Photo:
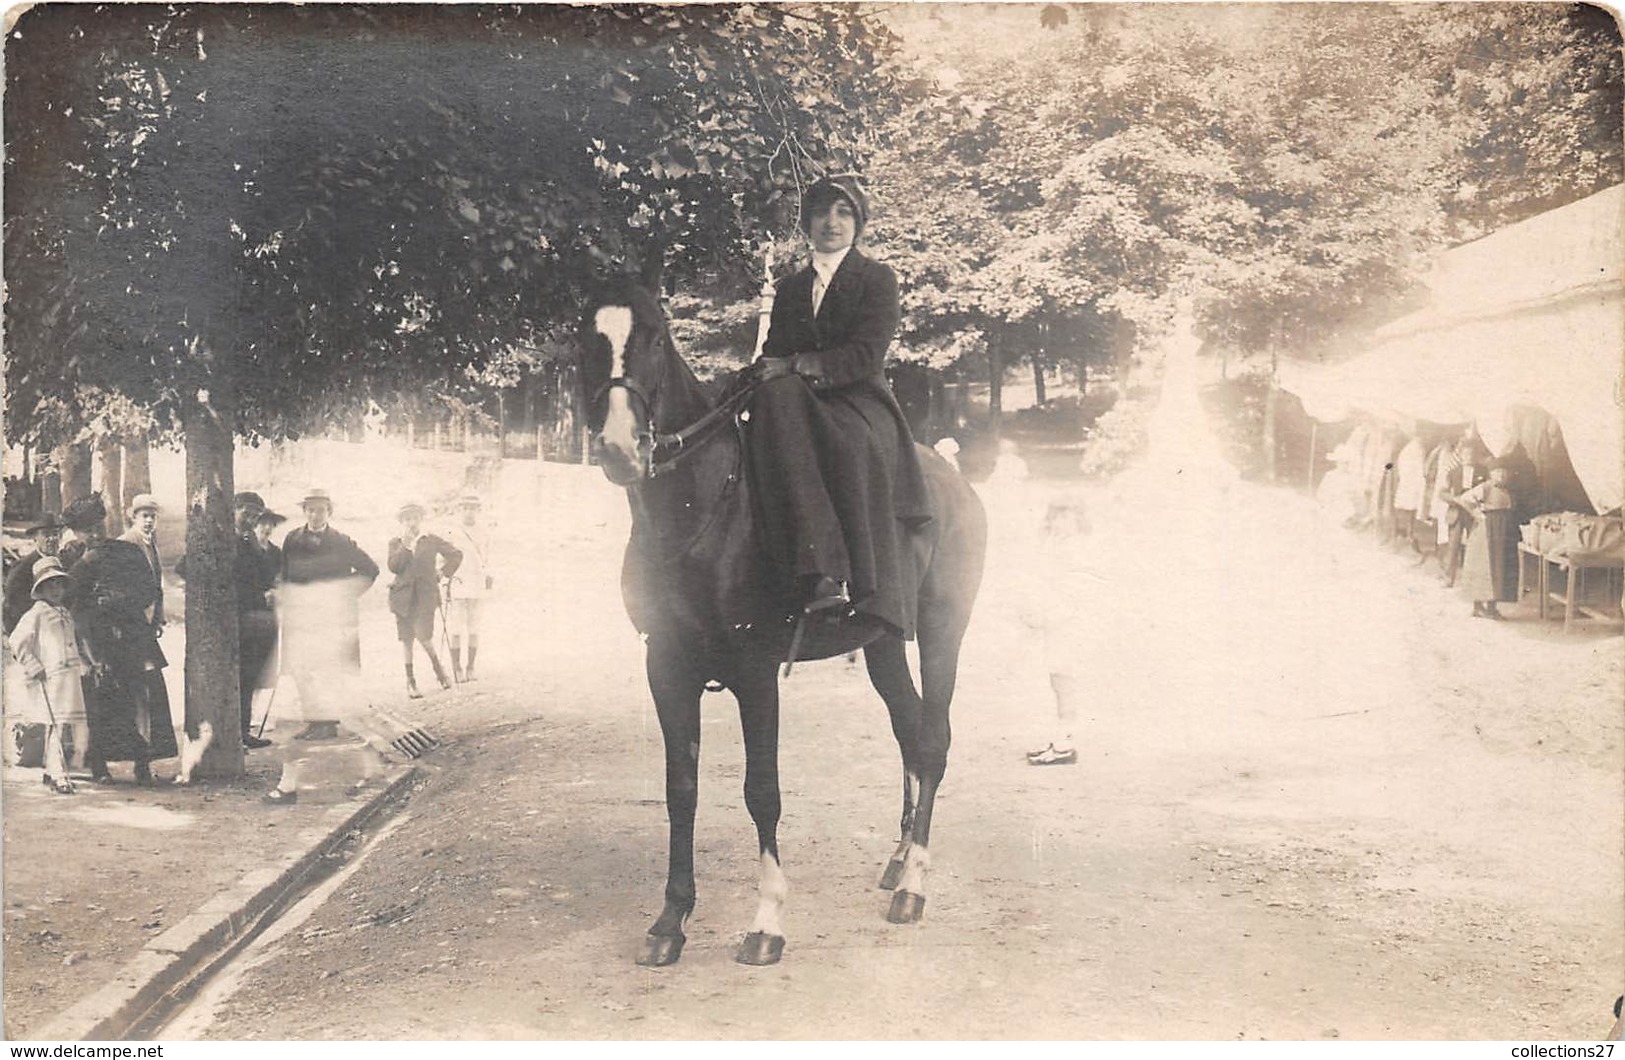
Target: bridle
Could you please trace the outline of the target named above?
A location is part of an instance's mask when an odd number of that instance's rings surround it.
[[[717,427],[730,422],[758,385],[754,381],[731,391],[720,402],[691,424],[674,432],[658,433],[655,426],[660,393],[669,371],[669,361],[676,353],[668,348],[662,361],[659,378],[649,390],[630,375],[612,376],[596,390],[589,407],[594,413],[602,409],[607,419],[607,400],[610,390],[621,388],[641,407],[642,430],[633,436],[640,451],[647,443],[649,450],[647,478],[652,479],[676,466],[684,457],[695,451],[717,434]]]

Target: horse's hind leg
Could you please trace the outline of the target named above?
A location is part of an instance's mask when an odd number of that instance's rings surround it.
[[[669,824],[668,876],[662,912],[649,930],[637,964],[656,967],[677,963],[686,939],[683,929],[696,901],[693,858],[693,834],[697,806],[698,762],[700,743],[700,699],[705,683],[674,645],[659,646],[651,640],[645,663],[665,746],[666,800]]]
[[[879,886],[888,890],[895,888],[902,876],[907,855],[913,840],[919,776],[913,757],[922,709],[922,702],[910,673],[903,641],[896,636],[884,636],[864,648],[866,664],[871,682],[886,704],[903,762],[903,795],[899,842],[884,871]]]
[[[930,863],[931,828],[936,794],[944,776],[951,737],[949,708],[954,692],[963,625],[937,630],[922,621],[920,631],[922,704],[912,752],[912,765],[918,776],[912,838],[887,918],[895,924],[919,921],[925,904],[925,879]]]
[[[744,799],[758,833],[760,870],[758,911],[736,954],[737,962],[749,965],[769,965],[779,962],[786,942],[780,916],[788,890],[779,855],[777,829],[781,813],[781,797],[778,767],[779,724],[779,697],[777,681],[777,660],[769,658],[761,665],[751,665],[748,673],[736,674],[729,683],[738,701],[746,756]]]

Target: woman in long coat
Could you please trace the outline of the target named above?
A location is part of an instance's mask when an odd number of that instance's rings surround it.
[[[1504,460],[1496,459],[1489,463],[1489,479],[1460,494],[1455,501],[1471,522],[1461,572],[1461,589],[1473,603],[1473,617],[1504,618],[1498,608],[1499,602],[1515,602],[1517,598],[1517,534],[1512,495],[1508,489],[1509,471]]]
[[[843,615],[855,609],[912,638],[915,625],[904,583],[909,567],[906,545],[908,527],[931,519],[930,504],[909,428],[884,376],[885,358],[900,318],[897,278],[890,268],[863,255],[854,244],[869,219],[868,199],[854,178],[844,175],[817,181],[802,198],[802,227],[814,250],[811,266],[778,283],[762,359],[752,368],[762,383],[752,398],[749,426],[752,483],[763,517],[764,543],[787,591],[797,592],[807,614]]]
[[[132,761],[138,785],[153,785],[150,762],[179,754],[163,672],[168,662],[158,643],[163,590],[145,552],[132,541],[105,539],[103,527],[67,521],[84,540],[84,552],[69,572],[72,580],[71,609],[92,671],[86,692],[91,744],[87,760],[93,779],[103,783],[111,778],[106,763]]]

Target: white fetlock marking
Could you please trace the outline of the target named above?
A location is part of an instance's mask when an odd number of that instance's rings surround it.
[[[908,772],[905,776],[909,805],[917,809],[919,805],[920,779],[918,773]]]
[[[925,891],[925,880],[930,864],[929,851],[924,847],[913,843],[905,857],[903,871],[897,890],[923,895]]]
[[[759,902],[757,912],[749,931],[777,937],[783,937],[781,914],[788,891],[787,881],[777,858],[764,851],[761,855],[761,869],[759,883]]]

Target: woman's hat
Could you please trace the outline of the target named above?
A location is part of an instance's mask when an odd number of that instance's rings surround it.
[[[287,517],[271,510],[263,508],[256,513],[254,523],[269,523],[274,526],[287,521]]]
[[[159,504],[151,494],[143,493],[137,495],[132,499],[129,510],[131,515],[144,511],[151,511],[156,514],[161,510]]]
[[[868,197],[859,183],[857,174],[845,173],[821,178],[808,188],[803,195],[801,205],[801,228],[804,234],[810,232],[812,219],[820,211],[836,200],[844,199],[851,205],[856,216],[855,230],[860,234],[866,226],[870,211]]]
[[[234,508],[241,510],[251,509],[257,511],[263,511],[267,505],[261,495],[256,492],[244,491],[235,495],[233,504]]]
[[[68,504],[62,514],[62,520],[67,527],[77,532],[82,532],[95,529],[104,529],[107,516],[107,511],[100,493],[93,493]]]
[[[422,505],[415,502],[408,502],[400,507],[397,513],[397,519],[406,519],[410,514],[422,515],[426,512]]]
[[[35,599],[39,598],[39,590],[44,583],[55,578],[63,578],[68,577],[67,573],[63,568],[60,560],[56,557],[43,557],[34,567],[35,574],[31,594]]]

